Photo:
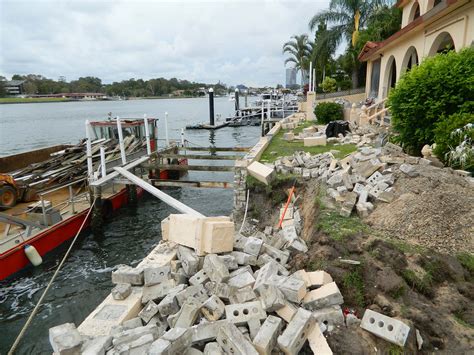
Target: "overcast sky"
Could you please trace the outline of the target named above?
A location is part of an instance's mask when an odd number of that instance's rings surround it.
[[[173,77],[210,83],[221,81],[231,85],[243,83],[249,85],[276,85],[285,81],[282,45],[292,34],[309,33],[308,23],[312,15],[328,6],[329,0],[255,1],[142,1],[125,0],[121,1],[51,0],[0,0],[0,27],[1,31],[0,56],[0,74],[9,77],[16,73],[21,74],[36,73],[55,79],[65,75],[67,82],[82,76],[98,76],[106,83],[131,78]]]

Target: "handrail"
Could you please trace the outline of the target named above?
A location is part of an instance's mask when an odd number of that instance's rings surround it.
[[[367,107],[367,111],[368,111],[376,107],[381,104],[386,102],[388,98],[387,97],[385,98],[380,101],[375,103],[371,106]]]
[[[64,185],[59,186],[50,190],[48,190],[37,194],[41,197],[46,195],[64,188],[70,186],[77,184],[77,183],[85,180],[88,178],[80,178],[82,179],[75,180],[71,182]]]

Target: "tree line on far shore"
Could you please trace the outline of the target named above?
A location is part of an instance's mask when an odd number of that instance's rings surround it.
[[[63,79],[55,80],[36,74],[20,75],[16,74],[12,76],[11,80],[24,80],[23,87],[23,93],[29,95],[40,94],[38,95],[68,93],[104,93],[110,96],[131,97],[144,97],[167,96],[171,95],[178,96],[196,97],[205,95],[208,88],[213,87],[216,94],[226,94],[229,88],[223,83],[209,84],[193,82],[186,80],[158,78],[147,80],[133,78],[109,84],[104,84],[100,78],[90,76],[84,77],[68,82]],[[7,95],[4,85],[8,79],[0,75],[0,98]]]
[[[358,60],[358,56],[366,42],[370,41],[377,42],[384,40],[399,30],[401,23],[401,9],[390,5],[391,1],[385,0],[330,0],[329,8],[314,15],[308,25],[309,29],[315,36],[304,34],[291,36],[291,40],[283,44],[283,53],[288,56],[285,61],[285,65],[290,63],[301,75],[301,80],[303,85],[308,82],[310,63],[316,70],[316,90],[328,92],[338,88],[342,90],[362,86],[365,81],[366,69],[366,63],[362,63]],[[336,52],[341,44],[346,44],[344,53],[336,57]]]

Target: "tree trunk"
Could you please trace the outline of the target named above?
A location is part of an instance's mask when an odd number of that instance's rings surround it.
[[[358,68],[356,67],[355,66],[352,70],[352,88],[354,89],[358,88],[359,84],[358,72]]]

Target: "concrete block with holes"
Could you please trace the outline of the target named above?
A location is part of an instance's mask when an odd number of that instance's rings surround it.
[[[276,345],[278,336],[283,326],[283,321],[279,318],[271,315],[267,317],[267,318],[260,328],[257,334],[253,340],[253,344],[256,349],[260,355],[270,355],[275,347]]]
[[[144,282],[145,286],[149,286],[153,285],[158,284],[170,278],[171,278],[170,271],[171,273],[171,269],[169,265],[165,266],[159,267],[148,267],[144,269]]]
[[[218,283],[227,281],[229,276],[229,272],[226,266],[222,260],[215,254],[209,254],[205,256],[203,268],[210,280]]]
[[[201,303],[206,301],[208,297],[207,292],[204,286],[202,285],[197,285],[195,286],[190,286],[185,289],[182,291],[176,294],[176,297],[179,305],[182,306],[189,298],[193,298],[201,302]]]
[[[205,283],[205,288],[209,294],[210,295],[215,295],[225,301],[229,301],[230,297],[236,293],[238,289],[225,283],[217,283],[212,281]]]
[[[176,287],[177,285],[174,279],[170,279],[156,285],[143,287],[142,299],[142,303],[145,304],[151,300],[156,301],[160,301],[168,294],[170,290]]]
[[[226,319],[233,323],[237,325],[245,325],[251,318],[255,318],[263,320],[267,317],[265,310],[264,310],[260,301],[255,301],[239,304],[233,304],[225,306]]]
[[[182,284],[170,290],[166,296],[159,302],[158,306],[158,310],[161,316],[164,317],[177,313],[179,310],[179,305],[176,296],[179,292],[183,291],[186,287],[186,286]]]
[[[280,250],[268,244],[264,244],[263,251],[269,255],[273,258],[279,263],[283,265],[285,265],[287,262],[289,258],[289,252]]]
[[[366,308],[360,327],[379,337],[399,346],[404,347],[406,341],[410,331],[410,327],[401,321],[384,315]]]
[[[203,269],[202,269],[189,279],[189,284],[191,285],[195,285],[204,284],[210,280],[209,276],[208,276],[206,271]]]
[[[291,277],[286,277],[282,278],[278,281],[276,285],[284,295],[286,299],[290,301],[295,303],[299,303],[305,296],[307,292],[306,287],[306,282],[296,277],[289,276]]]
[[[250,265],[255,266],[257,263],[257,256],[238,251],[235,251],[230,254],[235,258],[236,262],[237,260],[238,265]]]
[[[257,265],[261,267],[265,265],[270,262],[273,262],[276,268],[278,273],[284,276],[288,276],[289,275],[289,271],[281,264],[274,259],[274,258],[267,254],[264,254],[260,255],[257,261]],[[256,275],[258,270],[254,273]]]
[[[146,305],[140,312],[138,315],[145,323],[148,323],[152,317],[156,315],[158,312],[158,308],[157,304],[152,301],[149,301]]]
[[[120,265],[116,270],[112,272],[112,283],[116,284],[127,283],[133,285],[143,285],[143,270],[131,267],[127,265]]]
[[[334,305],[336,306],[331,306],[313,311],[313,316],[319,324],[323,324],[329,327],[334,327],[340,325],[344,325],[344,318],[341,307],[338,305]]]
[[[240,331],[234,324],[228,324],[221,327],[220,328],[217,335],[217,341],[220,346],[225,354],[246,355],[259,355],[252,344]]]
[[[343,297],[338,288],[335,282],[330,283],[326,284],[317,289],[311,291],[307,293],[303,300],[303,307],[310,310],[314,310],[334,305],[339,305],[344,302]]]
[[[175,314],[168,317],[168,322],[171,328],[175,327],[179,327],[186,328],[192,326],[196,321],[199,314],[202,303],[197,300],[193,298],[189,298],[181,307],[179,311]]]
[[[207,320],[212,321],[216,321],[220,319],[223,315],[225,311],[225,305],[222,300],[218,297],[214,295],[212,295],[207,301],[202,304],[201,308],[201,312]]]
[[[229,299],[230,303],[234,304],[239,303],[243,303],[251,301],[256,300],[257,297],[252,287],[253,286],[247,286],[237,290],[234,294],[229,297]]]
[[[299,308],[288,325],[285,330],[278,338],[278,346],[284,353],[289,354],[298,354],[315,325],[315,321],[310,312],[302,308]]]
[[[277,287],[273,285],[263,284],[256,290],[259,294],[259,298],[262,304],[262,307],[268,312],[272,312],[277,310],[285,306],[285,297],[281,291]]]
[[[190,328],[192,332],[192,344],[198,344],[209,341],[214,341],[220,328],[231,323],[227,320],[223,319],[224,320],[220,320],[212,322],[203,322]]]
[[[244,252],[248,254],[258,256],[260,253],[263,243],[261,239],[253,237],[248,237],[243,249]]]

